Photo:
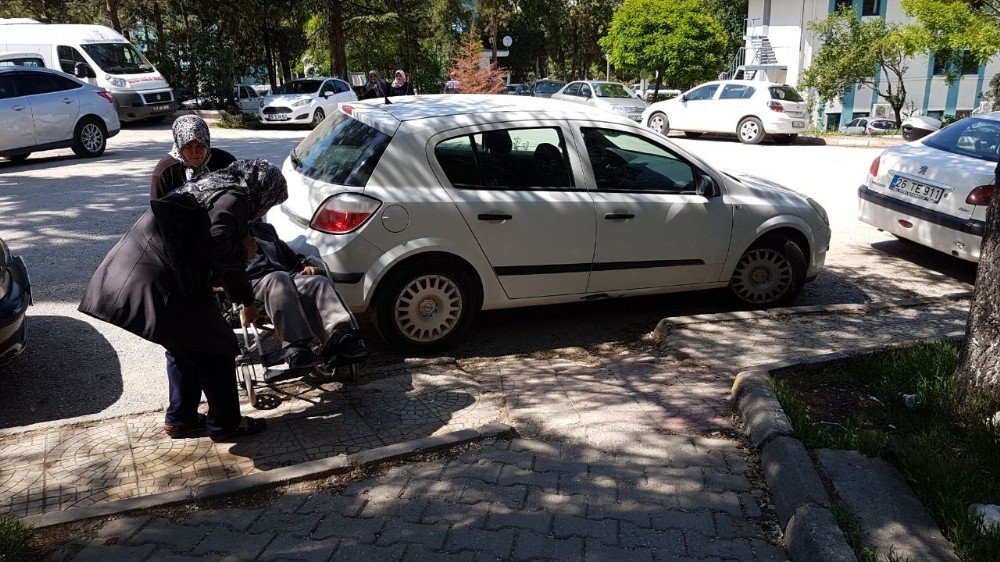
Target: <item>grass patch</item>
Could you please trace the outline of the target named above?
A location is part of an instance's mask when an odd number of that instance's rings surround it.
[[[982,532],[979,521],[967,511],[971,503],[1000,504],[1000,430],[991,418],[1000,408],[1000,397],[975,389],[966,389],[956,384],[953,375],[958,364],[961,343],[950,342],[915,345],[829,363],[798,368],[780,373],[775,390],[798,435],[809,448],[829,447],[856,450],[868,456],[886,458],[903,475],[964,560],[990,562],[1000,561],[1000,531]],[[906,405],[902,395],[917,395],[921,404],[913,410]]]
[[[31,559],[29,543],[32,535],[32,530],[24,525],[16,518],[9,516],[0,516],[0,562],[11,562]]]

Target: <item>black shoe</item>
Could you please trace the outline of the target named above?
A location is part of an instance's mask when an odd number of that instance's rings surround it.
[[[301,347],[292,347],[287,350],[286,360],[290,369],[296,370],[313,368],[324,363],[324,359],[307,348]]]
[[[334,333],[324,347],[322,351],[322,357],[329,363],[336,361],[338,364],[356,363],[364,361],[368,356],[368,351],[363,339],[353,334],[347,333]]]

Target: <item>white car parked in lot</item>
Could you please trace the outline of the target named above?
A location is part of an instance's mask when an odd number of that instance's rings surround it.
[[[348,83],[342,80],[333,78],[309,78],[290,81],[276,88],[260,102],[260,123],[267,125],[307,124],[314,128],[335,111],[340,103],[357,100],[357,96]]]
[[[346,301],[358,312],[370,310],[380,335],[399,348],[431,352],[454,343],[479,309],[497,309],[635,295],[728,287],[735,300],[750,307],[788,303],[823,267],[831,236],[825,211],[811,199],[756,177],[720,171],[666,139],[626,119],[589,107],[512,96],[452,95],[397,98],[390,106],[375,99],[343,105],[294,149],[282,168],[288,183],[289,199],[266,216],[281,236],[300,252],[321,256],[329,266]]]
[[[735,134],[742,143],[756,144],[770,136],[775,143],[790,144],[806,127],[806,103],[793,87],[781,84],[759,81],[732,80],[712,82],[701,85],[673,99],[651,104],[643,113],[641,122],[650,129],[665,135],[672,130],[683,131],[688,137],[698,138],[704,133]]]
[[[638,122],[646,106],[645,102],[635,97],[628,88],[619,83],[600,81],[575,81],[567,84],[557,92],[550,97],[553,99],[576,103],[593,107],[621,115]]]
[[[10,66],[0,68],[0,155],[16,161],[24,160],[33,152],[70,147],[79,157],[99,157],[105,151],[107,139],[119,133],[120,123],[111,95],[103,89],[86,83],[65,73],[41,67]]]
[[[920,140],[888,149],[872,162],[865,184],[859,188],[860,220],[901,238],[907,239],[969,261],[979,261],[986,210],[996,190],[995,175],[1000,147],[1000,112],[960,120]]]

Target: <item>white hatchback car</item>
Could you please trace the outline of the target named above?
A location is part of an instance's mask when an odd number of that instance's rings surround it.
[[[103,89],[83,82],[67,74],[47,68],[12,66],[0,68],[0,155],[16,161],[24,160],[33,152],[70,147],[79,157],[99,157],[105,151],[107,139],[119,133],[120,123],[111,95]]]
[[[995,175],[1000,155],[1000,112],[960,120],[920,140],[889,148],[873,161],[865,183],[859,189],[860,220],[901,238],[907,239],[969,261],[978,262],[987,208],[996,190]]]
[[[399,97],[389,106],[375,99],[344,105],[294,149],[282,168],[288,183],[289,199],[266,216],[284,239],[300,252],[321,256],[329,266],[345,299],[356,312],[370,310],[380,335],[398,348],[427,352],[447,347],[459,337],[477,311],[635,295],[728,287],[737,301],[750,307],[788,303],[823,267],[831,236],[825,211],[813,200],[759,178],[720,171],[666,139],[626,119],[591,107],[535,98],[477,95]]]
[[[337,78],[309,78],[290,81],[274,89],[272,93],[261,100],[259,114],[261,124],[269,125],[307,124],[314,128],[329,115],[335,112],[340,103],[357,100],[357,96],[348,83]]]
[[[769,136],[777,144],[790,144],[807,126],[806,103],[792,86],[760,81],[733,80],[712,82],[701,85],[673,99],[651,104],[643,113],[641,122],[650,129],[665,135],[672,130],[682,131],[689,137],[696,138],[705,133],[735,134],[742,143],[757,144]]]

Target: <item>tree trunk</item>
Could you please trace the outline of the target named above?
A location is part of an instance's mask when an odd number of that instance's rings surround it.
[[[327,0],[326,4],[330,50],[330,70],[332,75],[347,80],[348,74],[345,45],[344,29],[343,0]]]
[[[156,34],[156,51],[159,59],[158,63],[162,65],[166,59],[166,42],[163,29],[163,19],[159,1],[153,1],[153,12],[154,26]]]
[[[121,23],[119,18],[117,0],[106,0],[106,6],[113,29],[124,35]]]
[[[983,235],[983,240],[972,305],[967,323],[965,345],[960,366],[956,374],[957,381],[964,384],[988,389],[996,392],[1000,391],[1000,194],[996,194],[988,207]],[[1000,185],[1000,162],[996,171],[995,185]]]
[[[266,32],[264,40],[265,56],[267,61],[268,79],[273,91],[277,86],[276,75],[275,70],[274,49],[270,32]]]

